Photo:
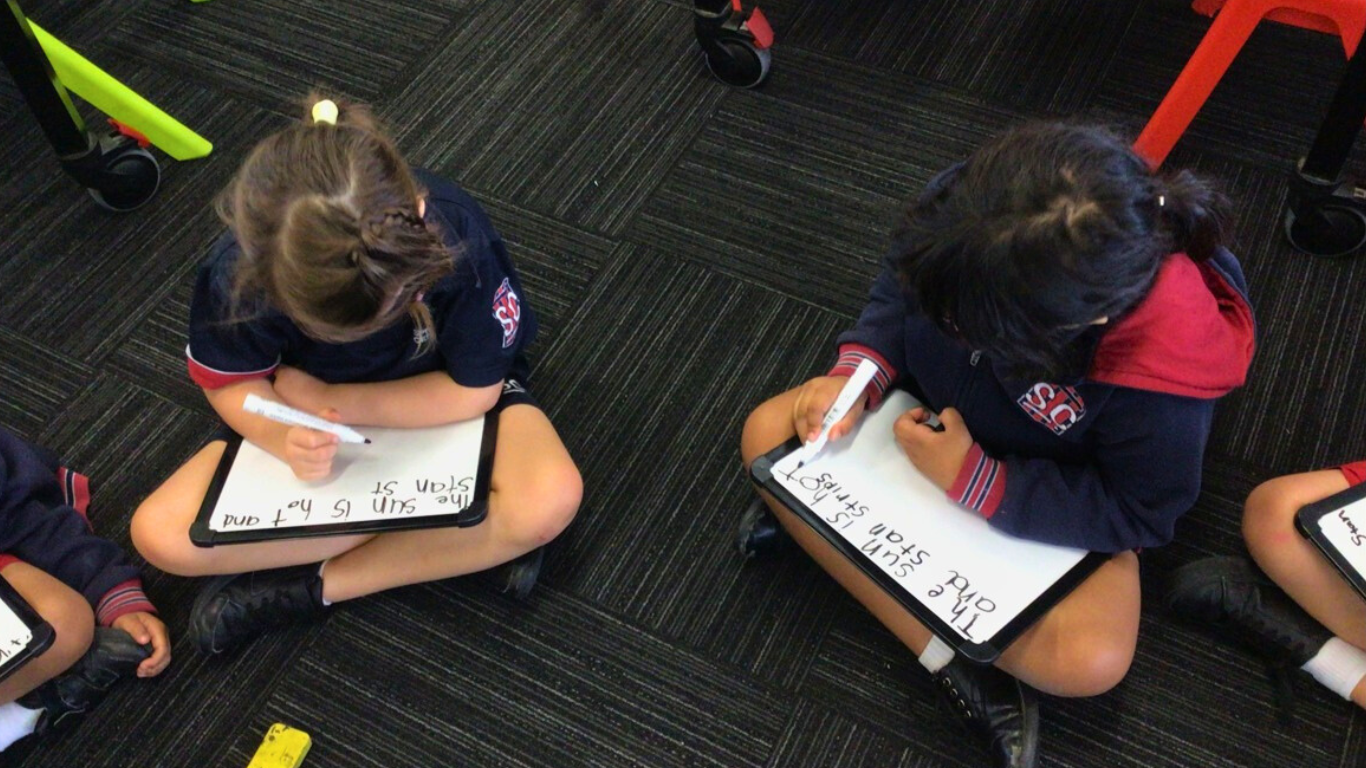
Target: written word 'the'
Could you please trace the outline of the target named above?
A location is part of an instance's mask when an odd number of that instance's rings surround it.
[[[928,591],[929,598],[946,597],[954,601],[950,609],[952,617],[950,624],[954,626],[966,637],[973,639],[972,630],[973,626],[982,615],[996,611],[996,603],[973,589],[969,579],[956,570],[949,570],[950,578]]]

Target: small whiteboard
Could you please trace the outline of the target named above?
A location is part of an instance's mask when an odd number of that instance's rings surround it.
[[[408,429],[364,428],[369,444],[341,443],[329,478],[313,482],[298,480],[286,463],[238,436],[230,440],[190,533],[193,544],[204,546],[312,536],[383,532],[404,529],[474,525],[485,519],[498,416],[491,412],[482,418],[429,428]]]
[[[4,578],[0,576],[0,680],[4,680],[33,658],[47,650],[55,639],[55,633],[51,626],[40,617],[14,588]]]
[[[1366,484],[1361,484],[1302,508],[1296,514],[1296,524],[1302,534],[1315,544],[1362,596],[1366,599]]]
[[[982,516],[954,504],[912,465],[895,441],[892,426],[900,414],[921,404],[904,391],[893,391],[878,410],[867,414],[852,434],[827,446],[815,460],[798,469],[793,451],[800,445],[796,438],[754,462],[751,472],[758,483],[806,522],[936,634],[974,662],[991,663],[1007,645],[1105,561],[1108,555],[1020,539],[993,529]]]

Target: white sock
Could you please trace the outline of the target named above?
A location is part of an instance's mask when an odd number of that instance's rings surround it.
[[[318,575],[321,580],[323,577],[323,572],[329,560],[325,560],[321,562],[318,572]],[[325,606],[329,606],[333,603],[324,597],[322,597],[322,604]]]
[[[952,647],[936,636],[933,636],[918,658],[919,662],[932,674],[937,672],[954,659],[955,653]]]
[[[1366,653],[1336,636],[1325,643],[1315,656],[1303,665],[1302,669],[1308,672],[1319,682],[1345,699],[1350,699],[1352,692],[1366,674]]]
[[[42,710],[25,708],[17,702],[11,702],[0,706],[0,750],[4,750],[17,741],[33,732]]]

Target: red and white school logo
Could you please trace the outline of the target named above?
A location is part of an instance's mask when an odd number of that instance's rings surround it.
[[[511,287],[509,278],[505,278],[495,294],[493,302],[493,317],[501,324],[503,331],[503,339],[502,348],[509,348],[515,340],[520,321],[520,299]]]
[[[1035,421],[1047,427],[1053,432],[1060,435],[1085,416],[1085,407],[1082,399],[1074,388],[1043,382],[1039,382],[1018,399],[1018,403]]]

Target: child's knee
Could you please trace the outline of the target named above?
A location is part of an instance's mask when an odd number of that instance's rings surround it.
[[[519,486],[515,502],[516,510],[508,527],[508,535],[516,542],[530,548],[543,545],[557,537],[574,519],[581,503],[583,491],[583,482],[577,467],[571,462],[566,461],[545,469]]]
[[[1068,669],[1068,683],[1055,693],[1062,696],[1087,697],[1106,693],[1122,681],[1131,667],[1135,651],[1136,638],[1105,636],[1091,639],[1076,649],[1063,666]]]
[[[1296,538],[1293,521],[1296,510],[1292,495],[1286,487],[1287,478],[1277,478],[1265,482],[1256,487],[1245,502],[1242,524],[1243,535],[1250,549],[1256,552],[1276,547]]]
[[[135,548],[149,563],[165,572],[185,576],[199,575],[193,561],[186,556],[189,545],[188,531],[168,522],[168,516],[154,506],[145,502],[134,514],[130,522],[130,537]]]
[[[743,463],[747,467],[756,459],[766,453],[791,436],[793,427],[789,401],[782,395],[762,403],[747,417],[742,431],[741,452]]]
[[[49,668],[54,674],[68,668],[84,655],[93,641],[95,622],[92,609],[80,594],[69,589],[59,594],[51,596],[34,606],[41,617],[53,627],[55,638],[52,645],[42,656]]]

